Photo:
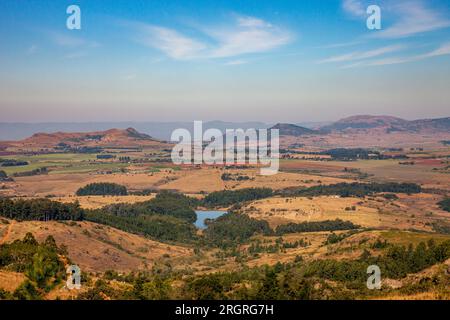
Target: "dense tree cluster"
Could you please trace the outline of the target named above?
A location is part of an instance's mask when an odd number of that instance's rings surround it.
[[[119,216],[126,217],[135,217],[141,215],[166,215],[175,217],[191,223],[196,222],[197,216],[193,208],[199,203],[195,198],[188,197],[182,194],[166,191],[164,191],[157,194],[155,198],[148,201],[131,204],[126,204],[124,203],[107,206],[102,209],[108,213]]]
[[[271,234],[272,232],[267,222],[251,218],[246,215],[233,213],[228,213],[208,223],[207,229],[204,232],[205,240],[208,245],[213,245],[221,247],[226,247],[235,245],[247,241],[249,238],[258,233],[263,234]]]
[[[291,223],[277,226],[275,233],[278,235],[293,233],[307,232],[330,231],[347,230],[358,229],[360,226],[356,225],[349,221],[345,221],[338,219],[334,220],[330,220],[313,222]]]
[[[91,183],[77,190],[76,194],[77,196],[100,195],[107,195],[120,196],[127,195],[127,188],[124,186],[118,184],[112,183]]]
[[[26,161],[12,160],[6,159],[0,159],[0,166],[3,167],[23,166],[30,164]]]
[[[439,207],[443,210],[450,212],[450,198],[447,198],[443,200],[438,203]]]
[[[321,152],[319,154],[329,155],[333,160],[346,161],[351,161],[373,159],[381,160],[384,159],[403,159],[407,158],[405,154],[395,155],[388,155],[384,154],[379,151],[375,150],[360,148],[335,148],[337,149],[332,149]],[[401,151],[400,149],[395,151]]]
[[[32,176],[39,175],[48,174],[48,168],[44,167],[40,168],[38,168],[28,171],[17,172],[12,175],[15,177],[19,177]]]
[[[10,219],[20,220],[18,221],[31,220],[45,221],[54,220],[82,220],[84,216],[84,210],[80,208],[79,203],[62,203],[45,199],[34,199],[26,200],[20,199],[14,200],[5,198],[5,199],[0,198],[0,216]]]
[[[100,160],[105,160],[117,158],[116,157],[115,155],[107,154],[100,154],[95,157]]]
[[[244,181],[252,179],[248,176],[239,174],[224,173],[221,175],[221,179],[224,181]]]
[[[197,200],[178,193],[164,191],[157,194],[155,198],[148,201],[132,204],[118,204],[107,206],[101,209],[88,212],[86,216],[87,220],[111,226],[120,229],[124,231],[143,235],[157,240],[164,241],[191,242],[197,239],[196,234],[196,229],[192,223],[196,221],[197,217],[193,207],[197,205]]]
[[[337,234],[333,232],[329,235],[328,236],[326,242],[325,240],[325,244],[334,244],[340,242],[345,239],[351,236],[357,232],[358,232],[357,230],[353,230],[348,232],[340,234]]]
[[[204,200],[205,205],[210,206],[227,206],[236,204],[241,202],[250,201],[271,197],[273,193],[272,189],[266,188],[247,188],[249,189],[232,190],[228,190],[213,192],[207,195]]]
[[[42,298],[44,294],[52,289],[61,282],[65,275],[64,265],[60,260],[58,255],[65,254],[64,250],[58,248],[53,237],[49,235],[43,243],[39,244],[31,233],[27,233],[23,240],[17,240],[11,243],[0,245],[0,268],[6,268],[13,271],[24,273],[27,278],[14,292],[10,298],[25,300],[32,300]]]
[[[369,159],[369,155],[373,154],[374,155],[379,156],[380,154],[379,152],[361,148],[335,148],[337,149],[332,149],[321,152],[320,154],[329,155],[335,160],[349,161],[363,159]]]
[[[135,216],[122,216],[106,213],[101,210],[96,210],[86,213],[86,220],[106,225],[128,232],[145,236],[160,241],[193,242],[196,238],[196,230],[193,225],[185,221],[170,216],[152,215],[147,215],[143,214]]]
[[[307,197],[320,196],[337,195],[343,197],[362,197],[379,193],[400,193],[413,194],[421,192],[421,186],[414,183],[356,183],[342,183],[330,185],[320,185],[307,188],[291,188],[285,189],[279,192],[281,195],[288,196],[303,196]]]
[[[8,177],[8,176],[5,171],[1,170],[0,171],[0,181],[12,181],[12,178]]]

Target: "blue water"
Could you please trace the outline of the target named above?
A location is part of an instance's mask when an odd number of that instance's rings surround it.
[[[204,229],[206,228],[205,221],[207,219],[215,219],[221,216],[227,212],[225,211],[196,211],[197,217],[197,219],[195,223],[195,226],[200,229]]]

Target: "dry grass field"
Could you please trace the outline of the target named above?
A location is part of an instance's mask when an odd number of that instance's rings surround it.
[[[280,146],[284,148],[296,143],[300,143],[309,148],[321,148],[325,149],[338,148],[360,148],[358,147],[369,148],[385,147],[396,148],[412,148],[417,147],[429,149],[443,148],[439,141],[450,139],[450,134],[444,132],[429,134],[417,134],[409,132],[392,132],[387,134],[383,132],[367,134],[365,131],[358,132],[335,133],[324,135],[315,135],[298,137],[288,136],[283,136],[280,142]]]
[[[434,188],[450,190],[450,173],[443,170],[449,165],[443,157],[442,159],[426,160],[407,160],[415,162],[415,165],[404,165],[400,164],[401,160],[362,160],[350,162],[336,161],[319,161],[294,159],[290,160],[283,160],[281,163],[281,169],[290,172],[310,172],[319,175],[334,177],[341,177],[349,174],[344,172],[345,168],[358,170],[362,173],[369,175],[365,180],[367,181],[402,182],[408,182],[421,184],[425,188]]]
[[[121,203],[128,203],[130,204],[147,201],[152,199],[156,196],[154,194],[147,196],[136,196],[132,195],[126,196],[75,196],[61,197],[53,198],[52,200],[61,202],[66,203],[70,203],[78,201],[81,207],[85,209],[98,209],[103,207],[109,205]]]
[[[371,228],[383,228],[414,229],[431,231],[431,228],[425,224],[440,219],[450,220],[448,214],[438,208],[435,203],[441,198],[434,195],[423,194],[410,196],[401,196],[397,201],[389,201],[381,197],[361,199],[357,198],[341,198],[337,196],[326,196],[310,198],[294,198],[274,197],[253,202],[244,207],[244,212],[250,216],[258,219],[267,220],[272,227],[292,222],[296,223],[314,221],[332,220],[336,219],[347,220],[364,227]]]
[[[69,259],[73,260],[83,271],[98,272],[103,272],[107,270],[115,270],[119,272],[128,272],[134,270],[149,269],[156,261],[175,259],[192,255],[192,249],[158,242],[113,228],[89,222],[48,222],[28,221],[26,222],[16,222],[10,231],[6,242],[11,242],[17,239],[22,239],[27,232],[31,232],[39,242],[43,241],[48,235],[52,235],[59,246],[63,245],[67,247]],[[3,234],[10,224],[0,224],[0,234]]]
[[[106,174],[70,173],[52,174],[40,176],[17,177],[14,182],[4,183],[5,189],[1,192],[16,196],[43,197],[49,195],[60,197],[66,197],[74,194],[81,187],[93,182],[108,182],[117,183],[125,186],[130,190],[160,189],[165,190],[175,190],[185,193],[199,194],[198,193],[218,191],[226,189],[239,189],[265,186],[277,190],[290,187],[301,186],[307,187],[322,184],[326,185],[343,182],[351,182],[355,180],[309,174],[281,172],[273,176],[261,176],[258,169],[253,168],[236,170],[228,170],[216,168],[197,168],[187,167],[180,170],[163,169],[157,172],[145,173],[118,173]],[[238,174],[244,176],[248,176],[251,180],[239,181],[223,181],[220,176],[224,173]]]
[[[0,288],[4,289],[4,290],[12,292],[13,291],[26,279],[25,275],[23,273],[19,273],[8,271],[0,270]]]

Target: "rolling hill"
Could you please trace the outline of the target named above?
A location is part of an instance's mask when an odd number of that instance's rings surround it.
[[[389,116],[358,115],[342,119],[329,125],[321,127],[320,130],[326,133],[335,132],[379,132],[390,133],[394,132],[417,133],[438,133],[450,131],[450,117],[435,119],[422,119],[410,121],[395,117]]]
[[[119,148],[154,147],[161,147],[166,145],[166,143],[153,138],[151,136],[139,132],[132,127],[127,129],[112,129],[104,131],[77,133],[55,132],[57,133],[37,133],[26,139],[18,141],[1,143],[3,151],[54,151],[71,149],[90,148]]]
[[[192,250],[185,247],[158,242],[135,234],[129,233],[107,226],[85,221],[80,222],[50,221],[46,222],[40,221],[31,221],[15,222],[10,220],[8,224],[4,224],[5,218],[0,224],[1,242],[9,243],[24,237],[27,232],[31,232],[40,243],[48,236],[52,235],[59,246],[64,245],[67,249],[69,258],[78,265],[83,271],[102,272],[109,270],[115,270],[121,272],[144,269],[165,257],[170,258],[186,257],[192,254]]]
[[[278,129],[279,131],[280,136],[294,136],[296,137],[306,135],[310,135],[319,134],[319,132],[315,130],[307,128],[292,124],[280,123],[279,123],[269,129]]]

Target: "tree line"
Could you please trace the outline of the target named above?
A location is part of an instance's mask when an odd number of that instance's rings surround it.
[[[260,234],[269,235],[273,233],[267,222],[267,221],[255,219],[243,214],[227,213],[208,223],[205,231],[204,232],[204,237],[206,244],[221,247],[226,247],[235,246],[238,244],[246,242],[254,235],[259,233]]]
[[[276,228],[275,233],[278,235],[293,233],[311,232],[328,231],[351,230],[360,228],[360,226],[356,225],[349,221],[344,221],[340,219],[330,220],[313,222],[291,223],[280,225]]]
[[[278,194],[285,196],[301,196],[306,197],[335,195],[343,197],[362,197],[372,195],[378,193],[398,193],[415,194],[421,192],[421,186],[414,183],[360,183],[356,182],[354,183],[341,183],[329,185],[320,185],[307,188],[299,188],[297,187],[281,190]]]
[[[221,206],[227,206],[232,205],[243,202],[256,200],[270,197],[274,194],[272,189],[268,188],[246,188],[248,189],[230,190],[226,190],[213,192],[209,194],[205,197],[203,201],[206,206],[210,206],[214,207]]]
[[[446,212],[450,212],[450,198],[447,198],[439,202],[438,203],[439,207],[443,210],[448,211]]]
[[[73,203],[62,203],[43,198],[39,199],[28,199],[30,200],[18,199],[15,200],[6,198],[0,198],[0,216],[10,219],[14,219],[19,221],[34,220],[40,221],[61,220],[83,220],[84,216],[84,211],[77,202]]]
[[[123,196],[128,194],[126,187],[115,183],[91,183],[77,190],[76,193],[77,196],[100,195]]]
[[[51,290],[61,283],[66,276],[64,265],[59,258],[59,255],[65,255],[67,254],[64,248],[58,248],[55,240],[52,236],[48,236],[42,243],[38,243],[31,233],[27,233],[22,240],[17,240],[11,243],[0,245],[0,269],[6,269],[17,272],[24,273],[27,279],[11,294],[0,289],[0,299],[36,300],[41,299]]]

